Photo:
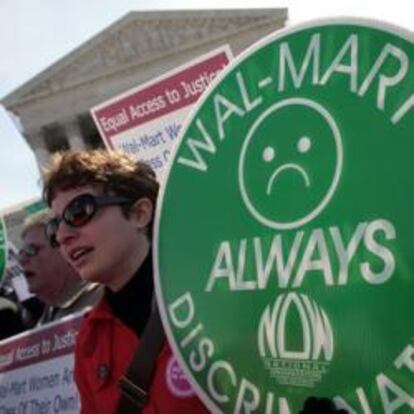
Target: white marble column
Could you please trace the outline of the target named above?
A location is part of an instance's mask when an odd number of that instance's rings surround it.
[[[66,120],[64,126],[66,135],[71,149],[82,150],[86,148],[86,146],[82,134],[79,124],[78,120],[74,118]]]
[[[29,142],[34,152],[40,172],[42,172],[42,167],[46,166],[49,159],[51,155],[46,146],[44,135],[42,131],[38,130],[39,131],[32,132],[28,134],[29,138]]]

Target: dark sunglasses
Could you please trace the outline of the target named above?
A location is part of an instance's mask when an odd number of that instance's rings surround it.
[[[121,196],[109,195],[96,196],[91,194],[82,194],[72,200],[64,209],[61,217],[54,217],[46,224],[45,231],[50,244],[52,247],[56,247],[60,244],[57,242],[56,235],[61,221],[64,221],[66,225],[77,228],[82,226],[89,222],[93,217],[98,209],[99,207],[129,204],[133,202],[131,200]]]

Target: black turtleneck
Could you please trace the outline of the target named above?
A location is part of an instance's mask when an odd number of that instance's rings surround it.
[[[134,331],[138,337],[141,335],[150,315],[152,303],[153,289],[153,278],[152,255],[150,251],[143,263],[131,279],[122,289],[117,292],[113,292],[108,288],[105,289],[105,296],[115,316]]]

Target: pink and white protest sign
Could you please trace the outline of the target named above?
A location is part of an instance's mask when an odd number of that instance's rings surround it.
[[[171,146],[176,139],[187,115],[197,100],[209,85],[232,59],[232,55],[229,46],[223,46],[159,77],[111,99],[91,109],[91,113],[107,148],[122,150],[137,159],[143,160],[152,166],[161,180],[170,155]]]
[[[67,317],[61,321],[11,338],[0,342],[0,413],[9,414],[26,414],[37,413],[41,414],[56,413],[75,414],[80,412],[80,400],[73,377],[74,351],[75,342],[83,316]]]

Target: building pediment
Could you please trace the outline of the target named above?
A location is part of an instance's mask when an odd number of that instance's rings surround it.
[[[130,13],[96,36],[20,87],[2,100],[6,107],[10,107],[71,88],[120,71],[130,69],[143,63],[191,46],[227,36],[232,33],[274,21],[284,22],[287,17],[286,9],[252,9],[248,10],[220,10],[137,12]]]

